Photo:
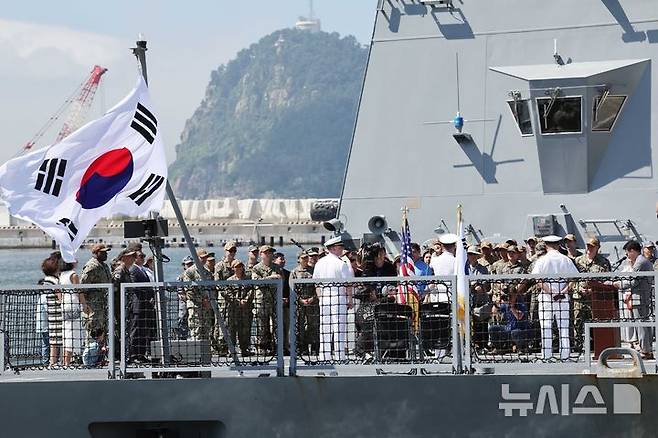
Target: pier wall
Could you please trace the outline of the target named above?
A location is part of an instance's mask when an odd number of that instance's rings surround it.
[[[290,243],[290,239],[307,244],[323,242],[330,234],[320,223],[311,221],[310,212],[315,199],[244,199],[226,198],[217,200],[184,200],[179,202],[191,234],[199,245],[210,246],[219,245],[228,240],[274,244]],[[0,205],[0,248],[40,248],[53,246],[51,238],[34,225],[10,216],[5,206]],[[125,243],[123,236],[123,221],[135,218],[117,216],[99,222],[90,233],[85,243],[89,245],[99,242],[115,245],[121,245]],[[169,237],[165,240],[168,246],[181,246],[185,243],[181,230],[170,203],[167,200],[160,214],[169,220]]]

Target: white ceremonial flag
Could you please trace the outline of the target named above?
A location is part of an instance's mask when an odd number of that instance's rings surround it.
[[[58,143],[12,160],[0,167],[0,196],[13,216],[32,222],[58,242],[65,262],[75,261],[75,253],[96,223],[102,218],[118,214],[137,216],[161,209],[164,200],[167,175],[166,158],[158,124],[146,84],[140,75],[135,88],[119,103],[102,117],[87,124]]]
[[[466,271],[467,257],[465,247],[464,249],[465,238],[462,209],[460,204],[457,211],[457,228],[459,238],[456,245],[455,264],[456,287],[457,291],[458,313],[458,322],[460,323],[460,327],[463,331],[465,318],[465,302],[466,296],[469,292],[468,285],[466,279],[467,272]]]

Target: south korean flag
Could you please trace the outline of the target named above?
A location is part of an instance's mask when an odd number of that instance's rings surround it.
[[[59,243],[64,260],[75,261],[75,253],[96,223],[102,218],[120,214],[136,217],[161,209],[164,200],[167,175],[166,159],[160,133],[160,127],[145,83],[141,76],[131,93],[101,118],[89,123],[56,144],[9,161],[0,167],[0,196],[13,216],[34,223]]]

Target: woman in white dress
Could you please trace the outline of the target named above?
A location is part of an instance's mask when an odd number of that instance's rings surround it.
[[[86,301],[83,293],[81,293],[74,289],[63,289],[60,293],[60,301],[62,305],[63,335],[63,348],[64,354],[63,365],[67,367],[70,366],[73,355],[79,355],[82,353],[83,341],[85,334],[82,325],[81,315],[83,308],[86,308]],[[76,263],[63,263],[62,270],[59,276],[60,285],[75,284],[79,284],[79,278],[75,271]]]

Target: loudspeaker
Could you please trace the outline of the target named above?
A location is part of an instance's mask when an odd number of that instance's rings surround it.
[[[330,220],[323,223],[324,228],[332,232],[338,232],[342,231],[343,225],[341,221],[336,218],[334,218]]]
[[[372,234],[383,235],[388,229],[388,224],[386,218],[383,216],[377,215],[370,218],[368,222],[368,228]]]

